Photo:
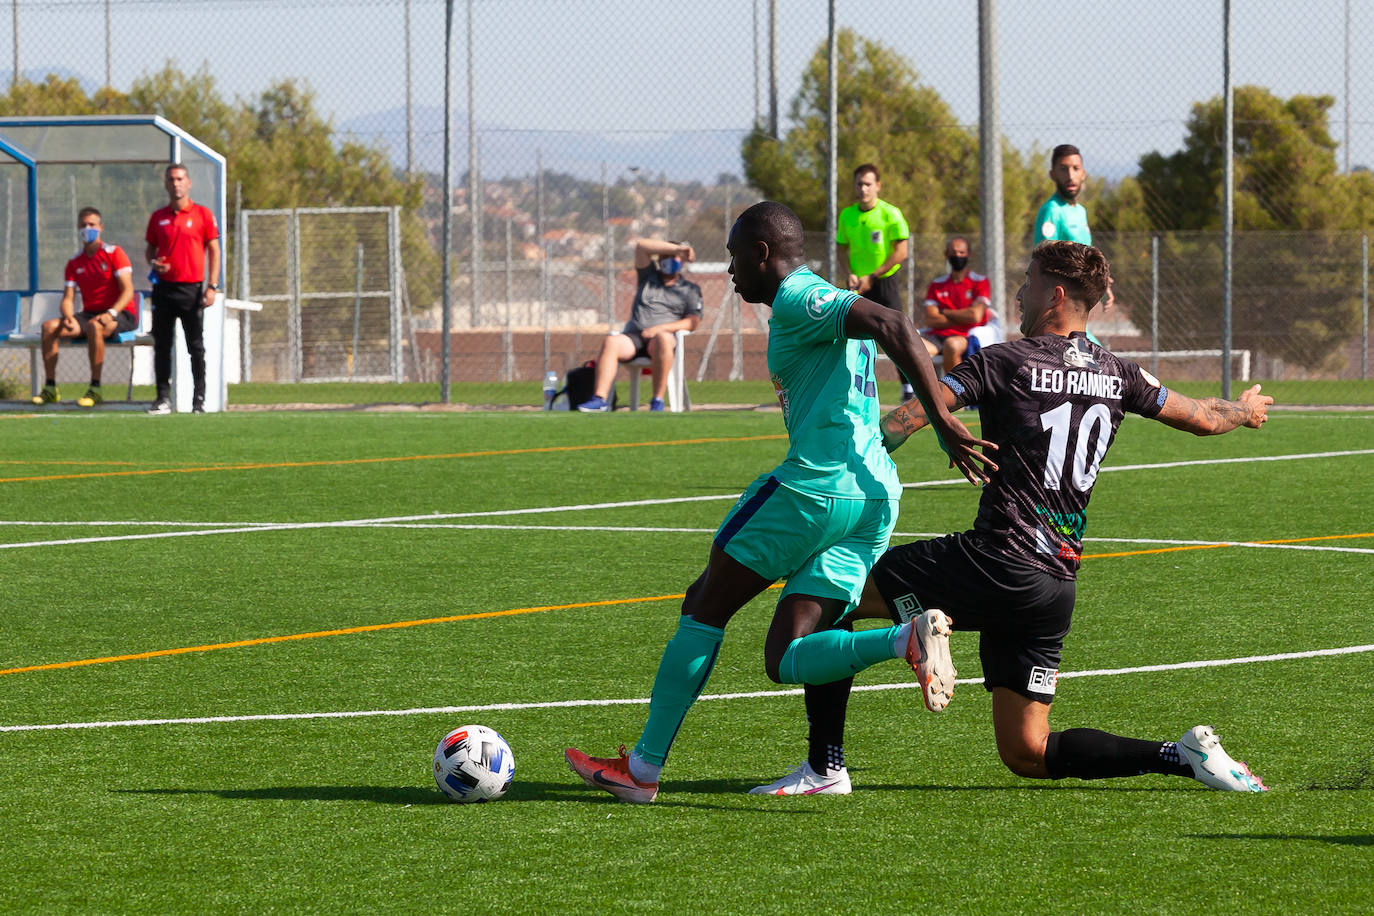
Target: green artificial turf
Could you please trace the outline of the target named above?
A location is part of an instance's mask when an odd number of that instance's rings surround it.
[[[133,414],[59,414],[0,418],[0,584],[0,726],[74,726],[0,732],[1,908],[20,911],[630,913],[1180,913],[1368,912],[1374,868],[1374,652],[1151,671],[1119,669],[1373,645],[1374,415],[1278,413],[1265,428],[1201,440],[1133,416],[1124,423],[1097,483],[1053,722],[1168,741],[1205,722],[1273,788],[1262,797],[1215,792],[1173,777],[1035,783],[1012,775],[998,761],[982,686],[961,684],[947,713],[927,713],[900,662],[871,668],[851,701],[847,749],[855,793],[847,797],[779,798],[746,795],[805,757],[803,701],[765,679],[761,646],[775,592],[756,600],[733,621],[713,676],[677,741],[655,806],[626,806],[586,787],[565,768],[564,746],[606,755],[637,738],[659,655],[677,620],[679,595],[703,567],[712,532],[738,492],[785,453],[780,415],[745,411],[658,416],[637,414],[271,412],[154,418]],[[506,799],[476,807],[447,803],[432,784],[429,755],[445,731],[470,721],[497,727],[516,753],[516,780]],[[898,532],[943,532],[971,524],[978,491],[957,484],[907,489]],[[945,481],[952,475],[927,432],[895,455],[904,482]],[[956,633],[952,650],[962,678],[980,676],[975,636]]]

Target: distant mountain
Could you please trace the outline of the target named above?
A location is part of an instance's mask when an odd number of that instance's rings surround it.
[[[612,133],[521,130],[479,120],[478,133],[481,146],[481,172],[488,179],[532,175],[536,166],[536,151],[542,151],[543,168],[590,180],[600,179],[603,161],[610,181],[631,176],[630,167],[637,167],[639,180],[652,181],[665,173],[672,181],[713,181],[720,173],[741,174],[740,147],[747,130]],[[338,131],[364,141],[381,143],[398,166],[405,167],[406,133],[404,108],[394,108],[352,118],[337,125]],[[443,168],[443,111],[437,107],[417,107],[414,112],[414,165],[417,170],[437,172]],[[468,164],[467,113],[454,112],[454,173],[465,174]]]

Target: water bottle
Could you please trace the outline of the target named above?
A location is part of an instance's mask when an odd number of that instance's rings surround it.
[[[558,389],[558,384],[559,378],[557,373],[551,369],[545,372],[543,387],[543,410],[552,410],[554,399]]]

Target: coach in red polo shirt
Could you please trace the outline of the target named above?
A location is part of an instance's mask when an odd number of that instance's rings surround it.
[[[956,235],[947,242],[945,253],[951,272],[937,277],[929,284],[925,299],[926,328],[921,333],[931,356],[943,355],[943,371],[947,372],[962,362],[969,349],[969,330],[986,322],[990,300],[989,279],[968,269],[970,246],[965,238]]]
[[[164,184],[169,197],[169,205],[154,212],[150,218],[145,236],[147,244],[146,256],[156,275],[152,296],[153,306],[154,366],[157,396],[149,414],[171,413],[170,388],[172,354],[176,321],[181,321],[190,357],[193,381],[192,413],[204,413],[206,375],[203,336],[203,309],[214,304],[217,295],[221,253],[217,226],[212,211],[193,202],[190,197],[191,180],[185,166],[173,163],[166,168]]]

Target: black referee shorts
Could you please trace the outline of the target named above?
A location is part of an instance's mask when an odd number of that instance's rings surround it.
[[[869,300],[899,311],[904,311],[902,290],[905,285],[903,272],[899,270],[888,277],[875,277],[868,292],[862,295]]]
[[[985,690],[1002,686],[1033,700],[1049,703],[1053,701],[1064,636],[1069,632],[1075,596],[1075,583],[987,552],[974,531],[891,547],[878,561],[871,574],[895,621],[906,621],[933,607],[949,614],[955,630],[979,631]]]

